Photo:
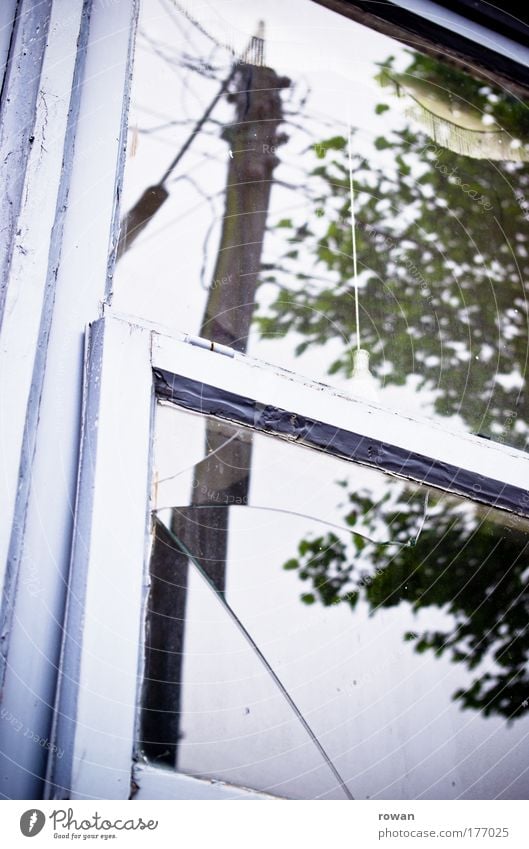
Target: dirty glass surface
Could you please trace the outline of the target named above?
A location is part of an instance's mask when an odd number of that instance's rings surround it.
[[[276,438],[159,403],[156,413],[154,541],[151,553],[140,749],[149,761],[166,768],[234,783],[288,798],[468,799],[529,797],[529,775],[526,753],[529,730],[528,524],[514,516],[397,479]]]
[[[152,0],[142,4],[136,47],[119,254],[114,281],[114,307],[178,330],[207,337],[357,394],[363,390],[352,378],[352,350],[356,343],[355,288],[351,218],[350,163],[355,197],[360,345],[368,351],[379,404],[412,414],[442,419],[448,426],[525,449],[529,416],[526,387],[529,212],[529,117],[524,98],[443,59],[430,57],[307,0],[257,2],[221,0],[213,4]]]

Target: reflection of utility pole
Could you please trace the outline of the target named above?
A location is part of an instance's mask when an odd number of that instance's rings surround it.
[[[289,85],[289,80],[262,65],[263,39],[259,37],[253,39],[244,61],[236,64],[236,90],[227,97],[236,106],[235,122],[224,129],[223,137],[229,144],[225,209],[220,245],[201,328],[201,335],[242,352],[246,350],[260,268],[273,173],[278,161],[275,150],[287,138],[277,132],[283,117],[280,90]],[[149,632],[146,636],[147,644],[142,735],[148,756],[175,766],[179,736],[181,685],[188,563],[161,528],[157,525],[151,559],[151,587]],[[220,591],[224,592],[228,537],[228,504],[247,504],[251,457],[251,436],[226,423],[207,421],[205,458],[195,469],[191,506],[173,510],[171,530],[199,560]]]

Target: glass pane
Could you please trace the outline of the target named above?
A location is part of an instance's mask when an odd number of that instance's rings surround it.
[[[529,112],[523,99],[456,66],[426,55],[307,0],[219,1],[214,6],[153,0],[142,5],[137,42],[123,201],[124,218],[114,285],[115,308],[188,333],[201,335],[357,394],[365,393],[382,405],[409,413],[444,419],[449,427],[468,431],[525,449],[529,416],[526,386],[527,334],[526,281],[529,277]],[[350,158],[355,200],[359,345],[369,353],[372,379],[352,378],[354,349],[357,339],[348,138],[351,131]]]
[[[219,779],[290,798],[524,798],[529,795],[529,774],[524,743],[529,732],[528,623],[528,523],[514,516],[416,486],[297,445],[160,404],[156,414],[156,504],[146,639],[146,670],[142,710],[142,750],[150,761],[194,775]]]

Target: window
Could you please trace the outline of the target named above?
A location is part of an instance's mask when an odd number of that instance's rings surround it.
[[[529,421],[526,396],[527,308],[525,282],[527,276],[529,115],[522,87],[503,85],[488,71],[407,45],[305,0],[288,3],[243,3],[223,3],[191,10],[177,3],[144,3],[139,22],[123,203],[125,212],[112,302],[117,310],[216,341],[350,392],[356,329],[348,139],[351,131],[351,160],[355,191],[360,343],[368,351],[380,405],[524,449]]]

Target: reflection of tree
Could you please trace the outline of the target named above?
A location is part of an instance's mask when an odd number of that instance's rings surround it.
[[[407,127],[375,140],[369,157],[353,156],[357,201],[357,235],[360,276],[363,347],[369,348],[373,370],[388,383],[403,384],[410,373],[420,374],[420,386],[436,390],[436,412],[446,415],[460,412],[471,430],[523,447],[529,420],[528,398],[521,386],[525,373],[528,325],[525,280],[529,278],[529,220],[523,198],[529,197],[529,165],[518,161],[491,161],[455,154],[423,134]],[[278,231],[284,233],[288,245],[281,262],[262,279],[280,285],[280,292],[267,312],[258,318],[263,335],[299,334],[298,352],[328,343],[330,337],[347,340],[328,371],[351,374],[350,342],[355,332],[353,300],[348,162],[345,137],[336,136],[312,147],[315,162],[310,173],[311,184],[320,186],[314,205],[303,219],[289,218],[278,221]],[[529,120],[527,105],[431,58],[414,55],[406,74],[454,92],[494,119],[511,134],[527,139]],[[376,110],[382,115],[390,106],[381,103]],[[520,432],[509,432],[516,420]]]
[[[424,495],[405,491],[395,498],[390,485],[386,497],[377,503],[363,493],[350,492],[346,524],[375,538],[395,540],[392,545],[371,543],[353,533],[349,540],[332,533],[300,541],[297,556],[284,563],[284,569],[295,570],[311,587],[301,597],[304,603],[349,604],[353,610],[360,598],[366,600],[372,611],[407,603],[414,612],[436,606],[447,614],[447,629],[404,634],[405,640],[413,640],[418,652],[430,650],[439,656],[446,654],[452,661],[464,664],[472,673],[471,684],[453,695],[466,707],[514,719],[529,709],[529,607],[527,533],[516,529],[515,519],[503,525],[488,517],[481,518],[464,505],[457,507],[439,503],[428,509],[428,516],[419,535],[424,509]]]

